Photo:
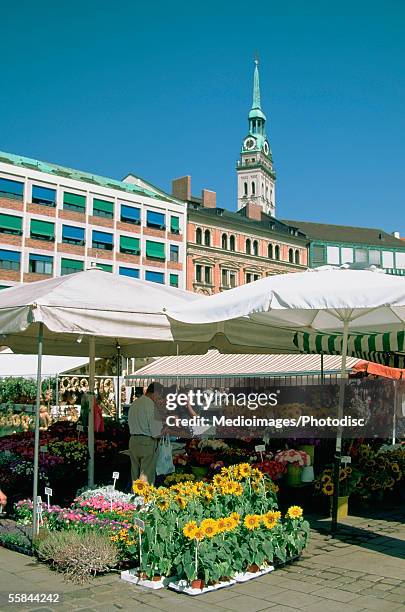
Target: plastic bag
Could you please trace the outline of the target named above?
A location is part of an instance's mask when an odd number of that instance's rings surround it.
[[[161,439],[158,448],[158,455],[156,467],[156,475],[164,475],[172,473],[175,471],[172,455],[172,451],[171,444],[169,438],[166,437]]]

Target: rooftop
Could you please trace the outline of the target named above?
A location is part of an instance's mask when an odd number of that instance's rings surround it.
[[[363,244],[372,246],[405,248],[402,240],[381,229],[328,224],[317,223],[294,220],[283,220],[284,223],[300,228],[310,239],[326,242],[335,242],[353,244]]]
[[[133,183],[101,176],[87,172],[29,158],[0,151],[0,162],[53,175],[71,179],[78,180],[103,187],[110,188],[129,193],[167,201],[173,201],[176,199],[150,184],[150,189],[142,187]]]

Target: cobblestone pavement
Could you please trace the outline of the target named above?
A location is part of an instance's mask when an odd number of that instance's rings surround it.
[[[327,533],[329,520],[313,521],[309,548],[298,562],[251,581],[194,598],[165,589],[152,591],[121,581],[117,573],[99,577],[89,585],[78,587],[65,583],[59,575],[28,557],[0,548],[0,591],[3,595],[0,601],[0,609],[5,611],[22,610],[42,612],[87,611],[114,612],[118,610],[155,611],[225,611],[252,612],[268,610],[272,612],[291,612],[298,610],[317,612],[354,612],[365,610],[380,612],[405,611],[405,512],[396,510],[369,518],[351,517],[342,523],[337,537],[332,539]],[[61,603],[24,606],[6,603],[8,593],[29,593],[61,593]]]

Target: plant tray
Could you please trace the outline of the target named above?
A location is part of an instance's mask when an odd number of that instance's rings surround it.
[[[168,581],[172,578],[167,578],[163,576],[159,581],[155,581],[147,579],[140,578],[138,574],[139,568],[132,568],[132,569],[121,572],[121,579],[125,581],[130,582],[139,586],[155,590],[165,588]]]
[[[275,569],[274,566],[261,566],[258,572],[243,572],[237,573],[233,578],[237,581],[235,582],[241,583],[257,578],[266,574],[269,573]]]
[[[33,552],[31,549],[27,548],[17,545],[9,543],[0,543],[0,547],[1,546],[14,552],[15,552],[29,556],[33,556]]]
[[[236,584],[236,579],[231,579],[231,580],[213,585],[207,586],[201,589],[193,588],[190,585],[186,580],[181,580],[177,582],[169,582],[168,588],[175,591],[179,593],[183,593],[190,596],[196,596],[200,595],[227,587],[232,586]]]

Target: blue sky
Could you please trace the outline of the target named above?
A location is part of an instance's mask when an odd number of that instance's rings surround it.
[[[405,4],[402,0],[339,2],[288,0],[281,2],[258,0],[254,3],[243,1],[122,1],[65,0],[61,2],[22,0],[2,6],[0,47],[1,59],[0,102],[0,149],[121,179],[129,170],[169,191],[172,178],[190,173],[195,196],[205,187],[217,191],[219,205],[232,209],[236,207],[236,162],[247,127],[247,115],[251,102],[254,51],[260,55],[262,99],[277,175],[277,217],[376,227],[405,232],[404,204],[405,128]]]

